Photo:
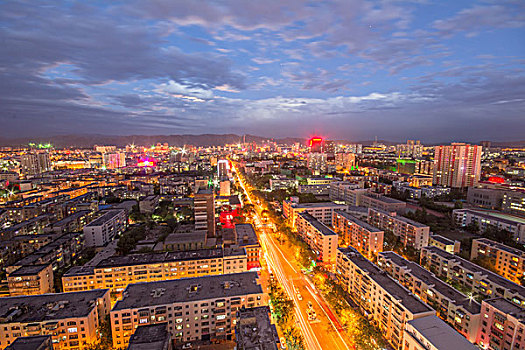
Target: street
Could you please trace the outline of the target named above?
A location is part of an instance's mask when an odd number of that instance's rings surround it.
[[[315,287],[300,270],[296,268],[280,247],[278,242],[272,236],[272,232],[262,221],[260,213],[261,207],[256,206],[254,224],[260,233],[259,240],[262,247],[262,255],[270,271],[262,272],[262,280],[271,272],[282,286],[289,298],[293,300],[295,307],[295,315],[297,326],[303,336],[306,349],[348,350],[354,348],[338,321],[335,313],[330,310],[329,306],[317,291]],[[315,320],[309,320],[307,313],[309,302],[317,316]],[[249,203],[253,203],[250,195],[246,189],[243,180],[239,178],[239,182],[245,193]],[[263,287],[268,287],[263,282]]]

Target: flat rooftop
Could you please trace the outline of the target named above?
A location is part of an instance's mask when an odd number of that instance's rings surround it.
[[[134,334],[130,337],[129,344],[126,350],[161,350],[169,347],[167,345],[171,339],[170,335],[167,330],[167,323],[159,323],[161,324],[156,324],[140,326],[135,330]]]
[[[89,314],[93,308],[97,307],[96,304],[97,299],[103,298],[105,294],[110,291],[107,289],[98,289],[94,290],[80,292],[60,293],[25,296],[5,297],[0,299],[0,324],[15,322],[26,323],[48,321],[58,320],[62,319],[83,317]]]
[[[216,248],[214,249],[207,249],[188,251],[181,251],[156,253],[133,254],[125,256],[114,256],[103,260],[95,267],[98,268],[126,266],[161,263],[164,263],[172,261],[195,260],[219,258],[223,257],[223,248]]]
[[[337,237],[337,233],[336,233],[325,225],[319,221],[307,212],[301,212],[303,213],[299,213],[299,216],[303,218],[309,222],[313,227],[324,235],[326,236],[331,235],[336,235]]]
[[[485,279],[487,279],[495,284],[504,288],[514,293],[521,295],[525,295],[525,287],[516,284],[505,278],[482,267],[460,257],[456,255],[447,252],[434,246],[428,246],[421,249],[426,250],[443,258],[449,261],[449,265],[451,261],[457,262],[460,266],[466,270],[479,273],[484,276]]]
[[[442,320],[436,316],[427,316],[408,321],[409,326],[410,325],[437,349],[471,350],[477,350],[478,348],[459,333]]]
[[[364,221],[363,221],[348,213],[340,210],[336,210],[335,212],[340,215],[344,217],[346,219],[358,225],[371,232],[382,232],[384,231],[371,225]]]
[[[195,231],[193,232],[175,232],[168,235],[164,241],[164,244],[186,243],[206,241],[206,231]]]
[[[416,278],[424,283],[432,289],[436,290],[451,301],[455,305],[463,307],[464,309],[472,314],[479,314],[481,310],[481,305],[477,302],[471,299],[454,288],[441,280],[432,273],[422,267],[418,264],[405,259],[394,252],[389,251],[387,252],[380,252],[379,255],[389,260],[397,266],[406,268]]]
[[[367,259],[351,246],[347,248],[337,248],[342,253],[351,261],[361,269],[367,273],[366,275],[384,289],[395,299],[408,310],[414,314],[435,311],[420,300],[407,289],[399,284],[384,271]]]
[[[520,250],[503,244],[498,242],[493,241],[487,238],[479,238],[477,239],[473,239],[476,241],[498,249],[501,250],[505,251],[516,256],[523,258],[525,258],[525,251]]]
[[[39,335],[36,336],[19,337],[6,348],[6,350],[30,350],[49,349],[46,347],[46,343],[50,345],[52,344],[52,340],[51,335]]]
[[[486,210],[462,209],[457,209],[453,212],[469,212],[474,215],[484,217],[484,218],[497,220],[511,225],[518,224],[525,224],[525,219],[515,216],[499,212],[495,212]]]
[[[346,208],[346,205],[337,204],[332,202],[319,202],[315,203],[293,203],[295,208],[302,208],[306,209],[313,208]]]
[[[113,308],[112,311],[147,307],[177,303],[182,303],[209,299],[233,297],[251,294],[263,294],[262,288],[257,282],[258,276],[256,272],[244,272],[242,273],[208,276],[165,281],[137,283],[128,285],[123,294],[123,299],[117,302]]]
[[[454,245],[455,242],[452,240],[440,235],[433,235],[429,238],[432,239],[443,244],[448,245]]]
[[[259,244],[257,236],[252,225],[253,224],[236,224],[234,231],[236,235],[237,245],[241,246],[252,245],[257,245]]]
[[[364,196],[386,203],[391,204],[405,204],[406,206],[406,202],[402,201],[392,198],[381,195],[378,196],[370,193],[366,193],[368,194],[364,194]]]
[[[28,265],[22,266],[13,272],[9,274],[10,277],[17,276],[29,276],[37,274],[49,266],[49,264],[47,265],[41,264],[43,265]]]
[[[80,238],[82,234],[81,232],[77,232],[73,233],[66,233],[56,239],[52,242],[42,247],[38,250],[16,262],[14,265],[19,266],[36,264],[34,263],[40,258],[57,252],[58,248],[62,245],[74,239]]]
[[[504,313],[510,315],[516,319],[520,320],[520,323],[525,324],[525,310],[516,305],[509,301],[503,298],[493,298],[495,299],[490,299],[483,301],[486,303],[494,307]]]
[[[82,210],[74,213],[68,216],[63,219],[49,225],[51,227],[59,227],[67,225],[69,223],[89,214],[91,212],[88,210]]]
[[[276,327],[271,322],[270,315],[270,310],[268,306],[262,306],[260,307],[244,309],[237,312],[237,316],[236,339],[238,347],[245,350],[277,350],[278,348],[277,343],[279,342],[279,338]]]
[[[96,226],[100,226],[110,220],[114,217],[120,214],[123,210],[124,209],[112,209],[107,211],[102,215],[85,226],[86,227]]]
[[[398,220],[419,228],[428,227],[428,226],[400,215],[391,215],[392,213],[385,211],[380,209],[370,208],[370,211],[375,211],[384,215],[386,215],[395,220]]]

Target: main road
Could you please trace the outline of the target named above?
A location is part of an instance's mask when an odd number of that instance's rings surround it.
[[[261,217],[261,208],[255,205],[254,223],[259,230],[259,239],[268,268],[281,285],[294,304],[297,327],[300,331],[304,339],[306,348],[314,350],[349,350],[354,348],[338,321],[326,302],[305,275],[293,265],[274,238],[269,228],[263,224]],[[239,183],[246,195],[248,203],[254,204],[250,195],[245,186],[244,181],[240,176],[234,163],[233,167],[238,177]],[[308,314],[309,304],[316,313],[316,320],[309,319]],[[264,270],[261,276],[265,277]]]

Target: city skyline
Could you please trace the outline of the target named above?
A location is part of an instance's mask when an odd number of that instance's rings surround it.
[[[228,1],[220,3],[200,2],[142,1],[86,4],[63,2],[7,2],[0,5],[0,35],[4,49],[0,55],[3,82],[0,86],[2,108],[0,138],[51,136],[65,134],[149,135],[227,133],[306,138],[314,132],[338,140],[393,140],[420,139],[430,143],[457,141],[476,142],[482,140],[519,141],[525,126],[525,78],[523,66],[524,5],[517,1],[440,2],[408,1],[376,3],[355,0],[340,2],[267,1],[263,3]]]

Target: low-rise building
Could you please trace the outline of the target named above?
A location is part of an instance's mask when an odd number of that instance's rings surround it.
[[[53,346],[52,339],[50,335],[40,335],[42,336],[37,336],[19,337],[6,348],[6,350],[53,350]]]
[[[434,234],[435,235],[430,235],[428,244],[431,246],[435,246],[450,253],[454,254],[458,254],[460,251],[460,244],[462,243],[456,240],[452,240],[440,235]]]
[[[192,251],[184,251],[157,253],[136,254],[124,256],[113,256],[100,261],[96,266],[80,267],[72,267],[62,278],[63,290],[67,292],[106,288],[116,293],[122,292],[128,285],[132,283],[179,279],[179,278],[214,275],[247,271],[247,258],[245,248],[217,248]]]
[[[483,349],[499,350],[508,349],[525,349],[525,310],[503,298],[495,298],[482,301],[482,324],[479,330],[477,342]]]
[[[301,237],[316,254],[319,260],[328,264],[333,264],[336,262],[338,242],[338,234],[319,221],[307,212],[301,212],[297,218],[297,232]]]
[[[520,250],[491,240],[486,238],[473,239],[470,259],[485,258],[489,259],[498,273],[504,277],[518,284],[519,284],[524,277],[525,269],[525,251]]]
[[[378,265],[392,277],[436,310],[438,316],[451,325],[460,333],[471,342],[475,344],[480,322],[480,314],[481,308],[479,303],[458,291],[418,264],[405,259],[393,252],[381,252],[378,257]]]
[[[397,212],[401,213],[405,211],[406,207],[406,202],[401,201],[396,199],[372,193],[366,193],[361,197],[361,201],[360,205],[371,209],[375,209],[382,210],[388,212]]]
[[[324,224],[330,226],[332,225],[332,216],[334,210],[339,210],[346,211],[348,206],[344,205],[336,204],[332,202],[308,203],[299,203],[298,197],[291,197],[290,200],[283,201],[283,214],[288,220],[291,226],[295,228],[298,214],[302,212],[306,212],[308,213]]]
[[[160,196],[154,195],[150,195],[140,199],[139,204],[139,208],[141,213],[153,213],[159,204],[160,198]]]
[[[353,300],[361,309],[379,328],[384,336],[395,349],[403,349],[403,332],[408,321],[422,317],[436,315],[435,311],[394,280],[385,272],[368,260],[353,248],[338,248],[336,273],[344,288]]]
[[[512,235],[514,240],[518,243],[525,243],[525,218],[522,218],[502,213],[485,210],[461,209],[455,209],[453,212],[453,217],[456,224],[462,227],[465,227],[471,225],[476,225],[480,232],[484,232],[488,227],[493,226],[499,229],[509,231]]]
[[[429,226],[427,226],[413,220],[401,216],[394,212],[388,212],[378,209],[369,208],[368,220],[370,224],[379,228],[390,231],[395,235],[401,238],[401,240],[404,246],[411,246],[418,250],[419,250],[428,245],[430,232]]]
[[[383,245],[384,231],[381,230],[357,218],[349,213],[337,210],[333,214],[332,225],[334,229],[340,236],[339,245],[350,245],[355,248],[369,259],[376,257],[379,252],[383,251]]]
[[[34,265],[22,266],[8,274],[7,278],[10,296],[27,295],[38,295],[53,292],[54,283],[53,280],[53,272],[52,265],[51,263],[43,265]]]
[[[247,260],[247,268],[248,270],[260,268],[259,256],[261,247],[258,241],[258,239],[253,227],[251,224],[236,224],[234,230],[236,243],[235,244],[236,247],[244,248],[246,250]]]
[[[167,323],[157,323],[159,324],[154,324],[137,327],[134,333],[130,338],[127,350],[172,350],[173,348],[170,334],[167,330]]]
[[[178,342],[200,340],[231,339],[234,331],[237,311],[243,308],[248,308],[267,305],[267,301],[261,286],[257,282],[257,272],[242,273],[200,277],[166,281],[130,284],[123,293],[123,299],[117,302],[111,312],[111,323],[114,347],[119,348],[127,346],[130,338],[137,326],[161,323],[168,323],[168,331],[174,341]]]
[[[198,250],[207,248],[206,243],[206,231],[195,231],[191,232],[176,232],[169,234],[166,238],[163,243],[163,249],[166,251],[181,251]]]
[[[442,320],[434,316],[428,316],[408,321],[404,333],[404,343],[403,350],[475,350],[479,348],[468,341]]]
[[[499,275],[469,261],[452,254],[433,246],[429,246],[422,249],[421,254],[421,265],[428,269],[436,275],[458,284],[471,291],[472,294],[477,294],[483,297],[503,297],[508,300],[521,307],[525,307],[525,287],[519,285]]]
[[[96,247],[103,246],[112,241],[113,239],[126,230],[128,222],[127,218],[126,211],[122,209],[113,209],[105,212],[99,217],[85,226],[83,230],[84,233],[86,246],[91,247]]]
[[[38,335],[50,335],[55,349],[64,350],[84,349],[98,340],[99,336],[97,330],[101,322],[110,311],[110,294],[108,290],[94,290],[84,292],[48,294],[33,296],[21,296],[1,298],[0,307],[0,349],[4,349],[13,343],[17,338]]]
[[[253,308],[239,310],[236,315],[237,321],[235,327],[235,337],[237,348],[239,350],[254,350],[258,349],[265,350],[278,350],[279,338],[275,325],[271,323],[270,310],[268,306],[261,306]]]

